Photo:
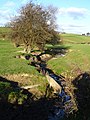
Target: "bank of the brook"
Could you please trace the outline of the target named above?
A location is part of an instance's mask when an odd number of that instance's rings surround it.
[[[75,100],[74,102],[73,97],[70,91],[68,91],[68,86],[67,88],[66,83],[64,79],[66,79],[61,75],[59,76],[54,73],[51,69],[47,68],[46,62],[41,60],[39,56],[39,61],[37,60],[38,61],[33,60],[30,64],[30,65],[35,66],[37,70],[43,74],[45,76],[46,76],[48,83],[49,81],[50,87],[54,88],[53,89],[53,93],[54,92],[57,97],[58,95],[58,100],[53,106],[51,111],[48,116],[48,120],[59,120],[63,118],[68,116],[68,115],[73,113],[74,110],[75,112],[76,107]]]

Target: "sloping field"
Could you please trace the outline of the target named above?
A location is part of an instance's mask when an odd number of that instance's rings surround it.
[[[57,50],[61,53],[58,53],[56,52],[54,58],[50,59],[47,64],[48,64],[48,67],[54,72],[59,75],[62,74],[65,78],[67,84],[67,88],[69,88],[73,94],[77,96],[75,98],[77,102],[79,107],[78,111],[79,111],[78,113],[72,116],[70,120],[86,120],[86,119],[83,118],[88,118],[87,120],[89,120],[90,116],[89,114],[90,112],[88,105],[90,106],[90,75],[86,72],[89,71],[90,73],[90,47],[89,40],[90,42],[90,37],[77,35],[71,34],[65,34],[61,35],[61,39],[62,39],[64,44],[62,45],[53,46],[49,45],[49,50],[51,46],[52,47],[51,52],[55,52],[55,48],[57,52]],[[19,54],[21,54],[17,52],[23,49],[21,48],[15,48],[11,42],[10,40],[6,40],[0,39],[0,77],[2,78],[6,78],[7,80],[11,80],[20,84],[20,86],[29,85],[39,84],[41,85],[37,88],[32,90],[31,92],[35,94],[35,96],[40,95],[38,96],[47,94],[45,90],[46,90],[46,86],[47,82],[46,78],[39,73],[37,71],[35,68],[29,65],[28,64],[29,61],[22,59],[17,58],[13,57]],[[42,111],[40,112],[40,109],[36,108],[36,103],[34,107],[33,107],[37,113],[37,111],[41,113],[37,116],[41,117]],[[73,88],[72,82],[73,80],[76,84],[75,88],[74,86]],[[41,105],[39,103],[38,106],[43,106],[43,102]],[[80,112],[82,113],[81,114],[77,114]],[[43,110],[44,106],[42,109]],[[29,111],[30,112],[31,108]],[[86,108],[86,112],[85,110]],[[83,112],[83,116],[82,114]]]
[[[62,37],[60,38],[62,38],[64,43],[64,47],[66,46],[68,49],[65,55],[66,56],[59,57],[55,59],[50,60],[48,63],[48,64],[55,72],[59,74],[62,73],[70,73],[74,72],[72,73],[76,74],[81,71],[83,72],[86,71],[90,71],[90,44],[87,43],[90,42],[90,37],[86,36],[75,35],[71,34],[72,35],[68,34],[64,34],[60,36]],[[81,43],[86,43],[84,44]]]
[[[90,44],[88,44],[90,40],[90,37],[88,36],[84,36],[72,34],[62,34],[61,37],[62,40],[63,38],[64,47],[63,46],[63,45],[54,46],[54,48],[60,47],[60,49],[62,48],[67,48],[65,56],[61,56],[56,58],[57,59],[52,59],[48,61],[48,66],[57,73],[59,74],[64,73],[70,72],[71,73],[72,71],[75,72],[79,70],[84,71],[89,71],[90,69],[90,61],[89,63],[90,57]],[[0,39],[0,74],[13,74],[24,73],[37,74],[37,71],[32,67],[27,65],[28,61],[20,59],[18,59],[14,58],[15,55],[19,55],[18,54],[17,50],[18,51],[22,50],[22,48],[15,48],[11,42],[12,41],[6,40],[8,41]],[[84,43],[86,44],[81,44]]]
[[[6,33],[10,32],[11,29],[8,27],[0,27],[0,32],[5,33],[6,31]]]
[[[85,36],[74,34],[61,34],[61,38],[65,44],[66,43],[79,44],[80,43],[81,44],[85,44],[86,42],[86,44],[89,43],[90,43],[90,36]]]
[[[16,82],[19,82],[17,83],[21,86],[34,85],[40,84],[41,85],[36,88],[34,88],[34,91],[32,88],[32,92],[37,95],[39,96],[40,95],[44,92],[45,92],[46,86],[47,81],[46,78],[39,73],[38,72],[33,66],[28,65],[29,62],[31,62],[24,59],[15,58],[16,54],[17,55],[22,53],[17,52],[23,49],[21,48],[15,48],[11,42],[12,41],[6,40],[0,40],[0,77],[3,77],[9,80]]]
[[[7,37],[7,40],[10,36],[10,32],[12,30],[8,27],[0,27],[0,38],[2,39],[6,39]]]
[[[21,59],[17,59],[13,57],[16,55],[20,53],[16,52],[21,50],[21,48],[15,48],[11,42],[12,41],[0,40],[0,74],[12,74],[25,73],[29,73],[34,74],[35,73],[34,68],[27,65],[27,63],[28,61]]]

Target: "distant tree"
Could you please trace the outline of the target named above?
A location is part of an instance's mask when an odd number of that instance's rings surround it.
[[[16,45],[19,44],[24,44],[25,48],[26,53],[27,52],[30,52],[34,47],[38,47],[41,50],[43,50],[46,43],[49,42],[53,42],[55,44],[60,39],[56,31],[55,32],[56,25],[55,21],[56,19],[55,15],[56,11],[56,8],[55,8],[51,6],[50,6],[46,8],[39,5],[33,4],[35,3],[30,2],[30,3],[20,9],[20,11],[19,16],[16,17],[12,20],[10,25],[12,29],[12,33],[11,36],[12,40]]]
[[[85,36],[84,32],[82,35],[83,36]]]
[[[87,34],[87,36],[90,36],[90,33],[89,32],[85,34]]]

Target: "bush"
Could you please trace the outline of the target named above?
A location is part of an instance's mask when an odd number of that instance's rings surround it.
[[[13,91],[15,92],[11,92],[8,96],[8,100],[10,103],[17,104],[24,104],[27,99],[27,95],[23,94],[22,91]]]
[[[12,86],[10,83],[6,82],[0,82],[0,100],[10,102],[8,103],[17,104],[24,104],[28,98],[28,94],[24,94],[22,89],[18,89]]]
[[[0,82],[0,99],[7,100],[7,98],[11,90],[12,91],[13,90],[10,83],[6,82]]]

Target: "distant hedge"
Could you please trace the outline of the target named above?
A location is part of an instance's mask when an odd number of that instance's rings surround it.
[[[4,38],[9,38],[10,36],[11,29],[8,27],[0,27],[0,38],[6,39]]]

